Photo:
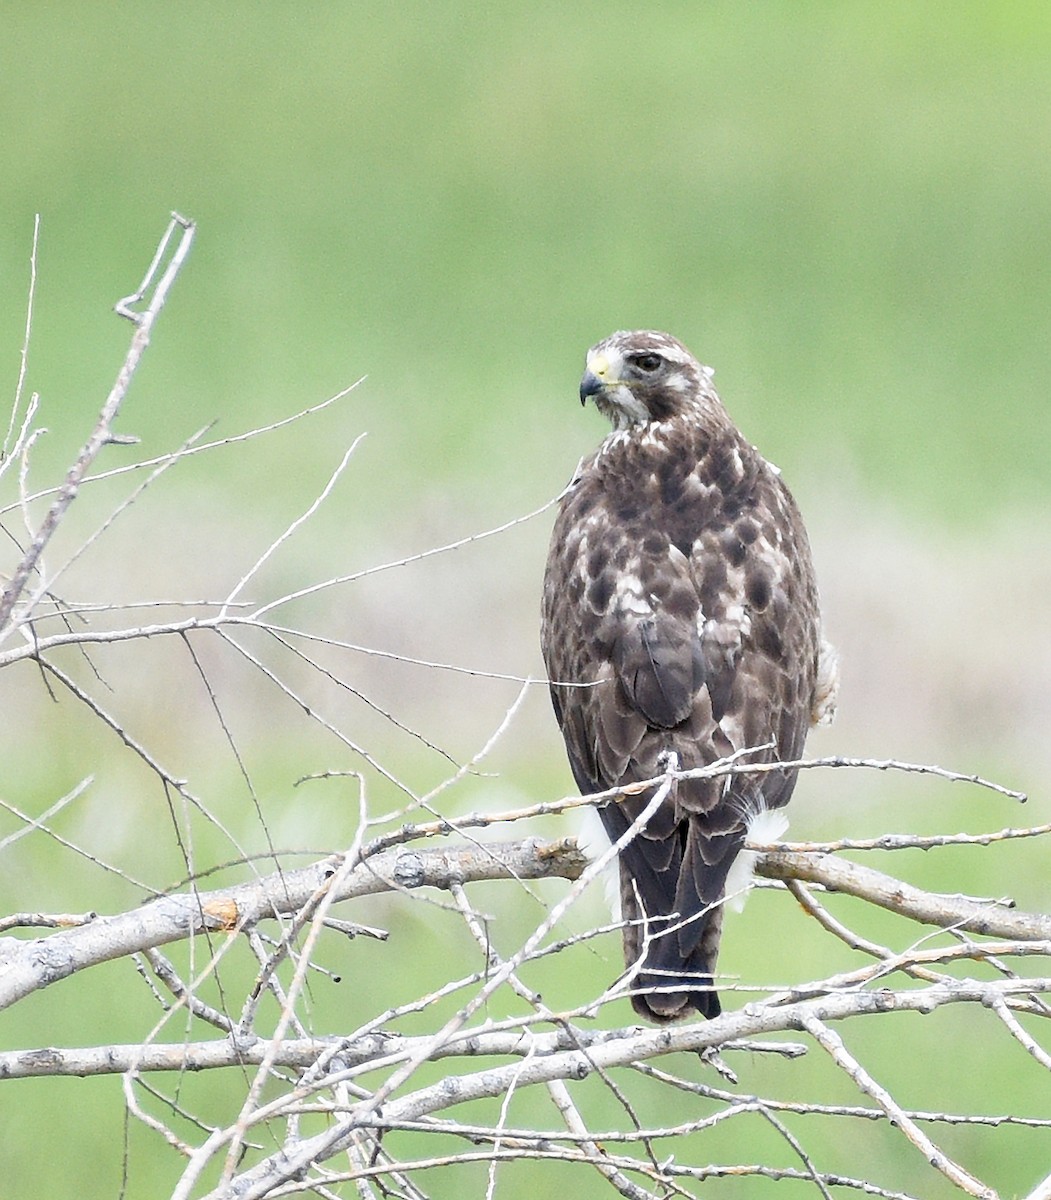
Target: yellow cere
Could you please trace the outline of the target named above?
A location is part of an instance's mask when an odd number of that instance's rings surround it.
[[[592,357],[589,360],[588,366],[592,373],[601,378],[609,373],[609,363],[607,359],[604,355],[599,354]]]

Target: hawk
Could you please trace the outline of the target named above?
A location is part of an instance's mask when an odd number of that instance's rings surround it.
[[[672,336],[656,331],[616,332],[590,349],[579,393],[583,405],[590,398],[614,429],[582,465],[563,498],[553,531],[544,583],[541,638],[553,705],[577,785],[584,795],[657,777],[673,766],[685,772],[745,751],[744,763],[773,763],[799,759],[809,726],[831,719],[835,704],[836,658],[822,638],[820,608],[808,540],[799,511],[779,472],[742,436],[712,387],[712,373]],[[656,813],[618,855],[626,967],[635,971],[631,1001],[639,1014],[660,1023],[697,1012],[710,1019],[722,1010],[713,984],[728,874],[754,820],[788,802],[796,781],[795,769],[676,780]],[[604,804],[598,811],[609,839],[619,840],[654,797],[651,788]]]

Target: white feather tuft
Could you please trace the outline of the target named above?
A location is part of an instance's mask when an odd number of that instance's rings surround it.
[[[577,810],[577,830],[576,834],[578,846],[589,859],[596,859],[610,847],[610,841],[595,807],[589,806]],[[613,921],[621,921],[621,904],[618,860],[614,857],[601,873],[601,879]]]
[[[839,660],[835,649],[827,641],[822,640],[819,654],[815,696],[811,714],[811,725],[820,726],[831,724],[835,716],[837,703],[839,684]]]
[[[754,868],[757,856],[755,851],[744,850],[737,857],[730,869],[725,888],[726,905],[731,911],[740,912],[754,883]],[[746,840],[758,844],[764,844],[779,841],[788,829],[788,819],[784,809],[769,809],[762,807],[749,818],[746,831]]]

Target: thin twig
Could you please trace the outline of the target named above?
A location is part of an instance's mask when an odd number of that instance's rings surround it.
[[[800,1023],[815,1039],[859,1089],[872,1098],[886,1114],[888,1118],[923,1155],[928,1162],[958,1188],[979,1200],[998,1200],[996,1192],[966,1171],[945,1154],[919,1127],[896,1102],[887,1090],[877,1083],[847,1050],[843,1040],[821,1020],[812,1014],[803,1014]]]
[[[1051,1071],[1051,1055],[1038,1044],[1025,1030],[1010,1010],[1002,997],[990,997],[990,1006],[1012,1035],[1033,1059],[1037,1062],[1046,1070]]]
[[[49,834],[53,832],[47,827],[46,822],[70,804],[79,798],[94,781],[94,776],[88,775],[72,789],[56,801],[40,815],[35,817],[25,813],[6,801],[0,799],[0,806],[23,822],[22,828],[0,840],[0,852],[4,851],[29,833],[39,830]]]
[[[125,301],[120,302],[117,310],[135,321],[136,327],[127,356],[89,438],[74,463],[27,551],[0,598],[0,631],[5,629],[40,558],[78,492],[81,484],[98,455],[105,446],[120,440],[113,427],[135,372],[149,343],[153,324],[163,307],[170,289],[189,252],[195,229],[193,222],[174,214],[137,298],[142,296],[150,285],[164,249],[176,226],[182,227],[182,235],[165,271],[155,286],[151,300],[143,312],[134,314],[129,311]]]
[[[40,225],[40,213],[35,213],[30,258],[30,269],[24,333],[20,353],[19,370],[9,423],[3,443],[3,451],[0,455],[0,476],[9,460],[17,454],[18,440],[13,451],[11,447],[11,437],[21,403],[27,371],[33,319],[37,276],[37,265]]]
[[[285,428],[326,409],[351,393],[365,381],[363,376],[326,399],[279,420],[213,441],[188,447],[181,457],[187,458],[199,454],[251,441],[259,437]],[[87,475],[82,482],[84,486],[126,474],[155,467],[164,463],[169,456],[165,454]],[[57,493],[59,487],[49,487],[25,497],[26,502],[31,503]],[[0,516],[4,515],[15,505],[0,506]]]
[[[833,853],[843,851],[866,851],[871,850],[892,851],[912,849],[926,850],[946,846],[961,845],[988,846],[1001,841],[1039,837],[1051,834],[1051,822],[1026,828],[1004,828],[995,832],[976,834],[961,833],[940,835],[885,834],[872,839],[840,839],[828,842],[778,842],[775,847],[780,850],[814,853]],[[967,776],[966,781],[975,782],[975,777]]]
[[[478,533],[471,534],[448,543],[383,563],[299,589],[261,606],[254,611],[253,617],[257,619],[277,607],[329,588],[346,584],[396,568],[405,566],[491,538],[529,521],[549,510],[561,500],[564,491],[529,513],[511,519],[499,525]]]
[[[311,503],[257,559],[251,567],[241,578],[229,594],[219,615],[220,620],[226,617],[229,606],[235,603],[246,585],[291,536],[307,522],[322,505],[338,482],[355,451],[365,437],[363,432],[357,436],[343,455],[340,462],[321,491]]]

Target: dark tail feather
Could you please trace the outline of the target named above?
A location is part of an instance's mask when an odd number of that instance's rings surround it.
[[[629,971],[643,959],[633,983],[633,1006],[640,1016],[660,1023],[686,1016],[693,1010],[710,1019],[722,1011],[713,983],[722,925],[722,898],[728,871],[744,840],[743,832],[702,832],[698,819],[691,817],[663,831],[652,820],[645,830],[620,851],[620,885],[625,961]],[[633,817],[631,801],[605,806],[598,811],[611,841],[619,841]]]
[[[694,1010],[708,1020],[718,1016],[722,1010],[719,998],[714,986],[714,976],[722,925],[723,905],[718,905],[694,920],[702,928],[693,950],[684,956],[679,944],[678,921],[665,922],[670,932],[662,934],[657,924],[651,923],[644,961],[633,987],[632,1006],[642,1018],[661,1023],[686,1017]],[[691,942],[697,936],[691,931]]]
[[[723,922],[723,895],[728,871],[743,842],[743,835],[736,833],[705,837],[691,825],[675,882],[671,882],[672,871],[659,874],[641,870],[633,845],[621,859],[622,910],[625,916],[632,914],[636,923],[625,928],[625,956],[629,967],[643,957],[632,1004],[641,1017],[660,1022],[686,1017],[692,1009],[708,1019],[718,1016],[722,1008],[713,984]]]

